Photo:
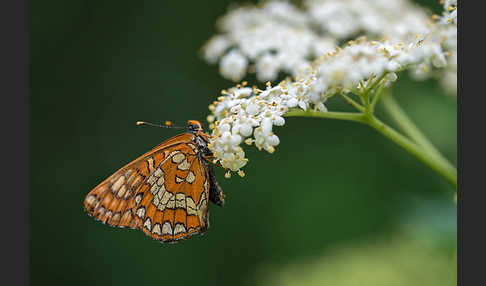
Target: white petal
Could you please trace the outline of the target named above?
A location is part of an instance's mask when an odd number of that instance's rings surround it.
[[[287,101],[287,106],[290,108],[296,107],[298,103],[298,100],[294,98],[292,98]]]
[[[248,124],[242,124],[240,127],[239,131],[241,135],[246,136],[244,137],[249,136],[251,135],[253,130],[252,131],[252,127]]]
[[[263,134],[269,134],[272,130],[272,119],[267,117],[262,120],[262,124],[261,125]]]
[[[273,120],[273,124],[277,126],[283,126],[285,124],[285,120],[284,118],[280,116],[276,116]]]

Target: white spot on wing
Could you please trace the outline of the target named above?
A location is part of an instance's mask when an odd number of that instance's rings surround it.
[[[189,169],[191,165],[187,159],[186,157],[177,167],[179,170],[183,170],[184,171]]]
[[[112,185],[112,191],[115,192],[121,187],[125,180],[125,177],[124,176],[120,176],[118,180]]]
[[[188,216],[189,215],[197,215],[197,209],[196,205],[194,201],[191,197],[186,197],[186,202],[187,208],[186,208]]]
[[[126,191],[126,187],[124,184],[120,189],[117,194],[117,198],[121,198],[125,193]]]
[[[178,208],[186,208],[185,194],[181,193],[177,193],[175,199],[176,199],[175,203],[175,207]]]
[[[153,231],[152,229],[152,233],[159,235],[159,236],[162,235],[161,229],[160,226],[159,222],[158,224],[157,222],[154,226]]]
[[[207,193],[209,191],[208,188],[209,187],[208,184],[207,178],[204,183],[204,189]]]
[[[166,207],[169,201],[173,196],[173,194],[169,192],[165,192],[162,197],[158,206],[158,209],[161,211],[163,211]]]
[[[185,233],[186,231],[185,226],[182,224],[179,223],[175,225],[174,231],[174,235],[176,235],[181,233]]]
[[[148,217],[145,222],[144,224],[144,228],[145,226],[150,232],[151,230],[151,222],[150,217]]]
[[[172,228],[170,222],[165,222],[162,228],[162,235],[172,235],[173,233]]]
[[[147,180],[147,182],[149,185],[153,185],[157,179],[158,178],[153,175],[151,175]]]
[[[186,178],[186,181],[191,184],[195,181],[196,178],[194,173],[191,171],[190,170]]]
[[[111,217],[113,213],[111,210],[109,211],[105,214],[105,220],[108,221]]]
[[[175,207],[175,197],[176,196],[172,195],[169,200],[166,206],[166,208],[170,209],[174,209]]]
[[[195,145],[191,143],[186,144],[196,153],[197,153],[197,149]]]
[[[157,195],[153,197],[152,203],[157,207],[159,204],[160,200],[158,196],[158,193]]]
[[[92,195],[89,196],[85,199],[87,200],[85,200],[88,205],[91,206],[96,202],[96,197]]]
[[[144,194],[140,193],[136,195],[135,199],[136,205],[139,205],[142,199],[143,195]]]
[[[144,218],[145,214],[145,209],[142,205],[142,207],[138,208],[136,212],[137,216],[140,218]]]
[[[159,186],[162,186],[164,183],[165,179],[163,176],[159,178],[157,182],[158,187]]]
[[[179,152],[178,153],[172,156],[172,162],[178,164],[182,162],[185,158],[185,155],[183,153]]]
[[[159,168],[161,167],[157,168],[155,172],[154,173],[155,176],[157,177],[161,177],[163,175],[163,171]]]
[[[161,187],[156,184],[153,184],[150,190],[150,192],[153,194],[151,195],[155,195],[159,190],[160,188]]]

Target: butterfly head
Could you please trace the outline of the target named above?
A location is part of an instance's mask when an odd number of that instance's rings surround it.
[[[195,120],[188,120],[187,125],[187,130],[190,132],[196,132],[201,131],[203,130],[202,126],[200,122]]]

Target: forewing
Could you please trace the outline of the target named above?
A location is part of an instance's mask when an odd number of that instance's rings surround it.
[[[84,207],[88,214],[98,220],[111,226],[135,228],[141,228],[136,219],[132,208],[134,204],[135,194],[139,193],[140,189],[147,185],[147,180],[155,171],[155,167],[161,164],[171,151],[180,146],[188,144],[193,141],[193,135],[187,134],[183,134],[175,136],[153,148],[149,151],[123,167],[105,180],[88,193],[84,201]]]
[[[173,147],[161,163],[156,167],[154,172],[148,177],[145,184],[139,188],[133,201],[132,209],[135,214],[135,222],[141,226],[144,233],[156,240],[171,242],[187,238],[194,234],[205,232],[209,226],[208,219],[209,180],[207,171],[197,155],[195,144],[188,143]]]

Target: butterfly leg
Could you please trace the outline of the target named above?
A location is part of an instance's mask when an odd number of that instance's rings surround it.
[[[225,196],[221,188],[216,180],[214,171],[211,165],[207,164],[210,185],[209,192],[209,200],[219,206],[223,206],[224,204],[224,200]]]
[[[212,164],[225,170],[227,170],[227,168],[223,167],[219,161],[215,161],[215,158],[212,154],[208,156],[207,155],[202,157],[205,161]]]

